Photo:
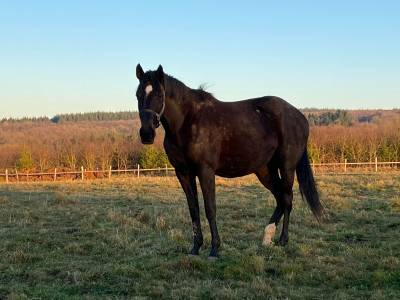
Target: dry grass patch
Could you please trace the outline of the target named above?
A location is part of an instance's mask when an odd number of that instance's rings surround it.
[[[119,225],[119,226],[129,230],[136,230],[141,228],[142,224],[135,218],[116,210],[115,208],[108,209],[107,216],[109,220],[114,222]]]
[[[5,196],[0,196],[0,205],[4,204],[8,204],[9,202],[9,198]]]
[[[397,213],[400,213],[400,196],[396,196],[392,201],[391,204],[392,210]]]
[[[20,264],[29,263],[32,259],[31,255],[24,250],[22,249],[16,249],[16,250],[10,253],[9,255],[9,259],[11,263],[16,264]]]

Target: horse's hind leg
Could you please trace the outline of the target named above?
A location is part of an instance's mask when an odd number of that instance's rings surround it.
[[[281,173],[282,191],[282,198],[284,206],[284,217],[282,230],[281,235],[279,241],[280,245],[285,246],[288,242],[288,233],[289,219],[292,208],[293,194],[293,188],[295,169],[289,168],[280,168]]]
[[[273,194],[276,200],[277,205],[269,221],[267,226],[265,228],[263,241],[263,245],[268,245],[272,244],[272,241],[275,234],[276,227],[284,213],[284,206],[282,190],[281,181],[278,174],[278,168],[270,164],[269,166],[259,170],[256,174],[261,183]]]

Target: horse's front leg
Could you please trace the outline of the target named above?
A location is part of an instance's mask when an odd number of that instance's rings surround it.
[[[203,243],[203,237],[201,227],[199,211],[199,207],[197,191],[196,180],[195,175],[191,174],[187,171],[178,171],[177,169],[176,174],[185,193],[187,200],[192,221],[193,239],[193,246],[190,252],[191,255],[199,255],[199,250]]]
[[[220,240],[217,228],[216,219],[216,211],[215,188],[215,171],[211,168],[207,166],[200,166],[198,175],[203,195],[205,206],[206,216],[208,220],[210,228],[212,240],[211,241],[211,251],[209,255],[210,258],[214,258],[218,257],[218,249],[220,245]]]

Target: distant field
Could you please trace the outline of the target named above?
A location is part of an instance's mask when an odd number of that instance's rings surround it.
[[[60,115],[57,123],[51,122],[48,118],[12,120],[6,119],[0,120],[0,174],[5,174],[6,169],[11,173],[38,173],[59,171],[76,171],[82,168],[89,170],[108,170],[111,165],[113,169],[136,169],[138,164],[143,168],[165,167],[165,154],[162,146],[164,134],[164,130],[160,128],[157,132],[155,140],[155,148],[141,145],[139,134],[140,122],[137,112],[129,112],[107,113],[98,112],[78,114]],[[307,109],[302,112],[307,116],[311,125],[308,152],[310,159],[313,163],[345,163],[374,162],[376,158],[380,162],[400,162],[400,110],[325,110]]]
[[[0,299],[121,298],[140,297],[178,299],[199,298],[206,299],[273,298],[308,299],[351,298],[400,299],[400,175],[375,174],[358,176],[317,176],[317,182],[329,216],[320,226],[314,219],[306,205],[301,200],[296,187],[294,208],[291,217],[289,245],[284,248],[277,246],[266,248],[261,246],[263,229],[275,206],[274,198],[252,177],[230,180],[218,179],[217,195],[218,201],[217,219],[222,240],[221,258],[214,262],[207,261],[210,243],[210,235],[202,204],[202,223],[205,236],[205,248],[198,258],[187,257],[186,252],[190,247],[191,239],[190,220],[185,198],[175,178],[132,178],[78,182],[38,183],[0,185]]]

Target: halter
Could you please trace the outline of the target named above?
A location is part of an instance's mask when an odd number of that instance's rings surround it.
[[[155,126],[157,129],[160,125],[160,120],[164,112],[165,108],[165,91],[164,94],[162,106],[161,111],[158,113],[153,110],[149,109],[144,109],[140,111],[143,112],[147,112],[151,113],[151,114],[156,116],[157,120],[157,122]]]

